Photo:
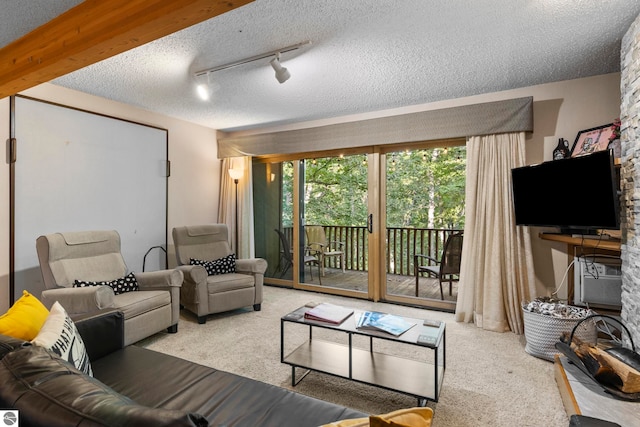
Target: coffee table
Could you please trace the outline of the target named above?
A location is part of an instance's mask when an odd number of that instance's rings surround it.
[[[339,325],[305,319],[304,313],[311,308],[303,306],[281,318],[281,362],[292,367],[292,386],[294,387],[311,371],[320,372],[417,397],[419,406],[425,406],[429,399],[437,403],[442,385],[446,364],[446,325],[443,321],[437,326],[425,326],[422,319],[418,319],[403,317],[403,319],[416,325],[399,336],[375,330],[364,330],[356,328],[356,322],[363,311],[354,309],[354,313]],[[395,343],[421,347],[425,350],[424,358],[417,359],[385,353],[373,348],[378,339]],[[291,336],[291,331],[301,327],[308,328],[308,336],[306,341],[285,355],[285,339]],[[340,333],[331,335],[329,339],[314,338],[313,331],[317,328],[333,330]],[[354,336],[363,336],[368,338],[368,348],[359,348],[354,345]],[[307,369],[296,381],[296,368]],[[335,342],[343,334],[347,335],[347,343]],[[420,336],[431,337],[426,341],[417,342]]]

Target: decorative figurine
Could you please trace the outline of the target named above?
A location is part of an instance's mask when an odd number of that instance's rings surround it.
[[[557,146],[553,151],[553,160],[568,158],[570,154],[570,151],[568,146],[568,142],[565,138],[560,138]]]

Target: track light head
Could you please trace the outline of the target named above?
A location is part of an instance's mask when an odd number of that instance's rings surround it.
[[[279,83],[283,83],[288,80],[291,76],[290,72],[284,67],[280,64],[279,60],[280,54],[278,53],[275,58],[270,61],[270,63],[275,72],[275,76]]]
[[[210,100],[213,91],[211,85],[209,73],[207,73],[206,76],[206,82],[201,83],[197,85],[196,90],[196,91],[198,95],[203,101],[207,101]]]
[[[210,98],[210,91],[209,86],[207,83],[203,83],[198,85],[196,89],[197,91],[198,96],[204,101],[208,101]]]

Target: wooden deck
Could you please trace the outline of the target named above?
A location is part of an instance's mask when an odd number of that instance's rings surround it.
[[[362,291],[367,291],[367,272],[347,270],[344,274],[340,269],[325,268],[325,275],[322,279],[322,286],[343,289]],[[415,296],[415,276],[387,274],[387,292],[392,295]],[[419,298],[441,300],[438,280],[424,277],[419,278]],[[452,291],[452,295],[449,297],[448,287],[448,283],[443,284],[444,300],[456,302],[458,290],[458,282],[453,282]],[[308,267],[305,271],[305,283],[319,285],[317,271],[314,267],[313,274],[313,278],[310,277]],[[283,279],[291,279],[291,273],[289,272]]]

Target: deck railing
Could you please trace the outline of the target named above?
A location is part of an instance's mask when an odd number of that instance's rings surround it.
[[[461,230],[451,229],[409,228],[389,227],[386,230],[387,253],[385,255],[386,273],[412,276],[414,272],[414,254],[428,255],[440,260],[444,244],[448,236]],[[365,226],[344,226],[324,225],[325,234],[329,242],[342,242],[344,245],[346,269],[357,271],[368,271],[368,232]],[[332,268],[339,268],[339,261],[337,257],[327,258],[326,265]],[[285,232],[292,242],[292,228],[287,228]]]

